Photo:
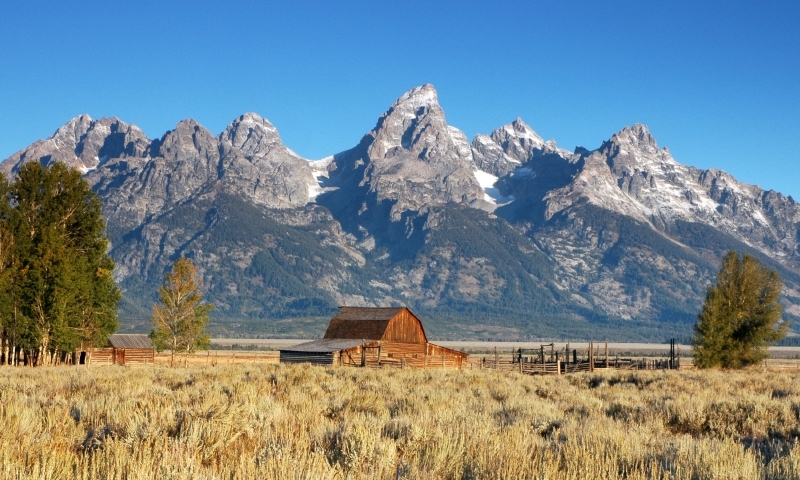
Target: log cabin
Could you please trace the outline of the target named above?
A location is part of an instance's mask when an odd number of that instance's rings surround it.
[[[376,366],[386,366],[428,368],[460,368],[466,365],[467,354],[428,342],[421,320],[406,307],[349,307],[343,306],[335,317],[331,320],[323,339],[304,343],[280,350],[280,363],[309,363],[323,365]]]
[[[147,335],[141,334],[114,334],[109,337],[106,348],[96,348],[89,352],[81,352],[79,363],[93,366],[110,365],[135,366],[154,365],[154,349],[151,340]]]

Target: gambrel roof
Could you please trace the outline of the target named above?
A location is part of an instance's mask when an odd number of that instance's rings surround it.
[[[427,338],[420,320],[406,307],[340,307],[340,312],[331,321],[323,339],[355,339],[395,341],[413,343],[427,343]]]

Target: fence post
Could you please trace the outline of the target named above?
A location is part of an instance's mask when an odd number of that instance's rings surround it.
[[[605,342],[605,368],[608,369],[609,367],[609,357],[608,342]]]
[[[499,370],[499,359],[497,347],[495,345],[494,349],[495,357],[495,369],[498,370]]]
[[[589,342],[589,367],[590,367],[589,371],[592,372],[594,371],[594,355],[593,342]]]
[[[562,363],[559,359],[557,362],[557,375],[561,375],[561,367]]]
[[[361,356],[361,367],[365,367],[366,365],[366,353],[365,344],[363,340],[362,339]]]

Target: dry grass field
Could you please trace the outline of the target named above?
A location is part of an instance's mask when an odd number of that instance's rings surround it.
[[[101,367],[0,368],[0,478],[73,479],[101,478],[108,479],[332,479],[359,478],[470,479],[787,479],[800,478],[800,374],[793,372],[702,372],[698,371],[614,372],[538,377],[495,371],[382,370],[265,364],[132,368]]]
[[[279,352],[275,351],[213,351],[207,350],[185,355],[175,355],[174,362],[176,366],[208,366],[215,367],[221,365],[242,364],[246,365],[261,364],[275,364],[279,363]],[[155,365],[169,367],[171,354],[168,352],[155,352],[154,361]]]

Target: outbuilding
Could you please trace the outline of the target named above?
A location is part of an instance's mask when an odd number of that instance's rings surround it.
[[[79,363],[92,366],[109,365],[134,366],[154,365],[154,349],[151,340],[147,335],[141,334],[114,334],[109,337],[106,348],[96,348],[91,350],[91,352],[81,352]]]
[[[304,362],[323,365],[380,366],[390,366],[428,368],[460,368],[466,364],[467,354],[428,342],[421,320],[406,307],[349,307],[343,306],[335,317],[331,320],[323,339],[304,343],[280,350],[280,362],[285,363],[300,363]]]

